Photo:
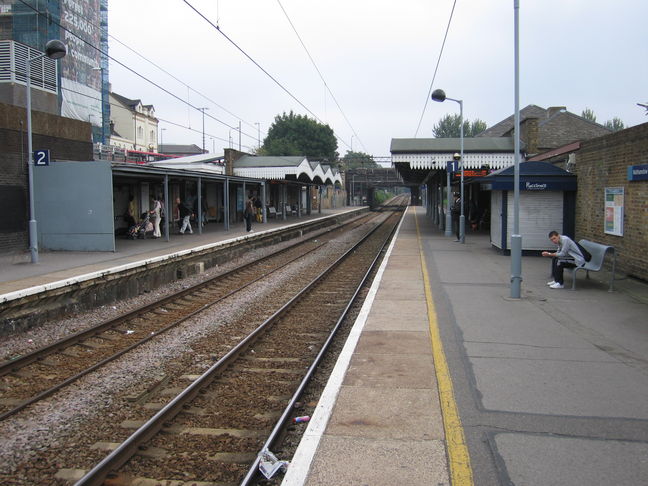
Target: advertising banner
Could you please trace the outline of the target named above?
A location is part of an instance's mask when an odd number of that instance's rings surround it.
[[[101,77],[99,48],[101,44],[100,13],[100,0],[61,0],[60,6],[61,24],[66,30],[62,29],[61,36],[68,49],[67,55],[61,60],[62,116],[90,122],[95,126],[101,126],[102,122],[101,97]]]

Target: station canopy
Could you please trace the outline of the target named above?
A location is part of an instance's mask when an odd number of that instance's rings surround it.
[[[323,184],[342,184],[340,172],[321,162],[311,161],[302,156],[261,156],[245,155],[234,162],[234,171],[238,175],[269,180],[277,179],[295,180],[306,183]]]
[[[405,182],[422,183],[434,171],[445,171],[447,162],[453,160],[454,153],[460,153],[461,145],[461,138],[408,138],[404,139],[392,139],[390,151],[393,165]],[[514,163],[514,140],[510,137],[466,137],[464,141],[464,169],[479,169],[487,167],[492,170],[508,167]]]
[[[340,172],[326,164],[314,161],[310,161],[304,156],[264,156],[244,155],[233,162],[233,174],[240,177],[270,180],[285,180],[316,184],[342,184]],[[179,169],[220,174],[226,174],[225,160],[223,156],[216,156],[212,154],[199,154],[190,156],[148,163],[147,165],[172,169]]]

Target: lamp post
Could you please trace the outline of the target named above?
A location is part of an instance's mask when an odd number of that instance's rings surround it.
[[[445,93],[442,89],[437,89],[432,92],[431,99],[438,102],[442,102],[447,99],[458,103],[460,108],[460,169],[461,173],[460,182],[460,196],[461,208],[459,224],[459,240],[461,243],[465,243],[465,234],[464,193],[464,144],[463,121],[463,101],[447,97]],[[447,234],[447,228],[446,230],[446,236]]]
[[[511,286],[510,297],[518,299],[521,297],[521,291],[522,271],[521,266],[522,244],[522,238],[519,227],[519,212],[520,182],[519,184],[520,172],[519,168],[520,148],[519,130],[520,124],[519,95],[519,0],[514,0],[514,182],[513,231],[511,235]]]
[[[66,46],[59,40],[50,40],[45,47],[45,52],[34,57],[26,59],[26,103],[27,121],[28,143],[28,176],[30,209],[29,232],[29,238],[31,257],[31,263],[38,263],[39,256],[38,252],[37,223],[35,215],[33,171],[34,160],[33,159],[31,105],[31,63],[44,57],[56,60],[65,56],[67,52]]]
[[[202,152],[204,155],[205,151],[205,110],[210,109],[207,107],[200,107],[202,108],[198,108],[202,113]]]

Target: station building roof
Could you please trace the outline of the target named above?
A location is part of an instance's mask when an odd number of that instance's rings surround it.
[[[321,184],[329,184],[342,183],[341,176],[337,170],[334,171],[330,166],[322,164],[318,162],[310,162],[305,156],[263,156],[245,155],[234,162],[234,171],[237,175],[273,180],[284,179]]]
[[[392,139],[390,150],[393,164],[405,182],[420,183],[433,171],[445,171],[447,162],[453,160],[453,155],[460,152],[461,144],[461,138],[408,138],[404,139]],[[500,169],[514,164],[514,140],[510,137],[482,137],[478,138],[464,137],[464,169],[477,169],[487,166],[493,169]]]
[[[206,172],[225,175],[225,164],[223,156],[216,156],[212,154],[198,154],[188,156],[175,158],[166,160],[146,163],[145,165],[162,168]]]
[[[305,156],[264,156],[244,155],[233,162],[233,173],[238,177],[271,180],[288,180],[319,184],[329,184],[342,183],[341,176],[338,171],[327,165],[323,165],[318,162],[310,162]],[[211,154],[199,154],[162,161],[151,162],[146,165],[162,168],[206,172],[213,174],[226,174],[224,157]]]

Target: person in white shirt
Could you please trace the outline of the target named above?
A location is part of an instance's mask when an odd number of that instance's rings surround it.
[[[585,260],[580,250],[574,241],[567,236],[561,235],[555,231],[551,231],[548,236],[552,243],[558,245],[558,249],[554,252],[542,251],[542,257],[552,257],[552,274],[553,280],[546,284],[553,289],[560,289],[564,288],[564,284],[563,273],[565,268],[573,268],[577,266],[581,266],[585,264]]]

